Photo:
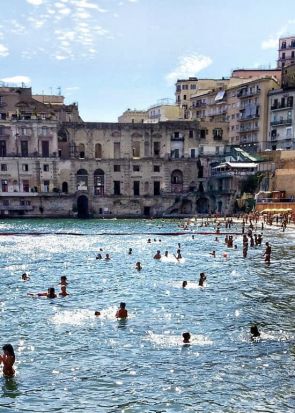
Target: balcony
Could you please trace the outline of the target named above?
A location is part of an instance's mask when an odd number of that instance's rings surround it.
[[[245,89],[240,90],[237,94],[237,97],[241,99],[246,98],[253,97],[251,96],[259,95],[261,91],[259,88],[257,89],[252,91],[248,90],[243,90]]]
[[[293,107],[293,102],[291,103],[272,105],[271,108],[272,111],[277,111],[287,109],[292,109]]]
[[[244,115],[243,115],[237,120],[240,122],[247,121],[255,119],[258,119],[260,116],[260,114],[256,113],[255,114],[251,114],[246,116]]]
[[[282,119],[278,120],[274,120],[270,122],[270,125],[273,126],[280,126],[278,125],[284,126],[284,125],[288,126],[292,125],[292,119]]]
[[[222,135],[213,135],[213,140],[218,141],[222,141]]]

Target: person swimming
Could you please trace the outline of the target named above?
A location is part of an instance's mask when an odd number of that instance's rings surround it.
[[[135,266],[135,268],[139,271],[143,270],[142,269],[141,263],[139,262],[137,262]]]
[[[216,253],[214,249],[211,253],[208,254],[212,255],[215,259],[216,256]]]
[[[153,258],[158,260],[161,259],[161,255],[160,250],[157,250],[157,252],[154,256]]]
[[[96,256],[97,261],[98,260],[102,259],[102,257],[101,253],[98,253]]]
[[[126,303],[122,302],[121,301],[119,309],[117,311],[115,316],[117,317],[115,318],[120,318],[120,319],[124,318],[123,319],[128,317],[128,312],[126,308]]]
[[[181,250],[179,249],[177,249],[177,254],[176,252],[175,258],[178,260],[182,259]]]
[[[66,276],[61,276],[60,279],[60,283],[58,284],[66,286],[68,285],[67,278]]]
[[[164,254],[165,257],[168,257],[168,251],[166,250]]]
[[[50,288],[49,287],[47,292],[42,292],[34,294],[35,293],[28,293],[27,295],[31,296],[44,297],[42,296],[49,298],[56,298],[57,296],[55,292],[55,288],[53,287]]]
[[[187,281],[183,281],[182,284],[182,288],[185,288],[187,285],[188,284]]]
[[[69,294],[66,289],[66,285],[61,285],[61,293],[60,291],[59,296],[65,297],[69,295]]]
[[[189,332],[184,332],[182,335],[183,339],[183,343],[186,344],[190,344],[190,342],[191,336]]]
[[[128,253],[128,255],[132,255],[132,248],[129,248]]]
[[[110,255],[107,253],[105,257],[105,261],[107,261],[111,260]]]
[[[94,315],[96,316],[100,316],[101,314],[101,312],[97,311],[95,311]]]
[[[15,362],[15,355],[13,347],[11,344],[6,344],[3,346],[3,350],[4,354],[0,356],[0,361],[3,365],[3,375],[7,377],[12,377],[15,375],[15,371],[13,367],[13,366]]]
[[[260,333],[258,329],[257,325],[252,325],[250,329],[251,339],[259,338],[260,337]]]
[[[202,287],[206,286],[204,285],[207,278],[205,274],[206,273],[201,272],[203,273],[200,273],[199,283],[197,284],[201,287]]]
[[[23,273],[21,277],[22,282],[23,281],[27,281],[30,280],[30,276],[26,273]]]

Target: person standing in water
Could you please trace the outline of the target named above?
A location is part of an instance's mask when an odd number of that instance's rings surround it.
[[[184,332],[182,335],[183,339],[183,343],[186,344],[190,344],[190,342],[191,336],[189,332]]]
[[[269,243],[267,241],[266,244],[266,248],[264,254],[265,259],[265,263],[271,264],[270,263],[271,251],[271,247]]]
[[[118,318],[123,319],[128,317],[128,313],[126,307],[126,305],[123,301],[122,303],[121,301],[120,306],[116,313],[116,318]]]
[[[7,377],[12,377],[15,375],[15,371],[13,367],[13,366],[15,362],[15,355],[13,347],[11,344],[6,344],[3,346],[3,350],[4,354],[0,356],[0,361],[3,365],[3,375]]]

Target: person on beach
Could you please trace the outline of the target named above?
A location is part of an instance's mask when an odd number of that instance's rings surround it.
[[[154,256],[153,258],[159,260],[161,259],[161,255],[160,250],[157,250],[157,252]]]
[[[136,262],[136,263],[135,267],[137,271],[141,271],[142,269],[141,262]]]
[[[121,302],[120,305],[119,309],[117,311],[115,317],[116,315],[116,319],[117,318],[123,319],[128,317],[128,313],[126,308],[126,304],[123,302]]]
[[[60,291],[59,296],[64,297],[68,296],[69,294],[66,289],[66,285],[61,285],[61,293]]]
[[[190,342],[191,336],[189,332],[184,332],[182,335],[183,339],[183,343],[186,344],[190,344]]]
[[[270,263],[271,251],[271,247],[269,243],[267,241],[266,243],[266,248],[264,254],[265,259],[265,263],[269,263],[268,264]]]
[[[204,287],[205,286],[205,282],[207,278],[205,274],[206,273],[201,272],[203,273],[200,273],[199,283],[197,284],[201,287]]]
[[[15,362],[15,355],[13,347],[11,344],[6,344],[3,346],[3,350],[4,354],[0,356],[0,361],[3,365],[3,375],[7,377],[12,377],[15,375],[15,371],[13,367],[13,366]]]

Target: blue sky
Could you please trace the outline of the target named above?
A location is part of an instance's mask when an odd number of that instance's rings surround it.
[[[164,97],[174,99],[175,79],[196,76],[201,78],[229,76],[233,68],[275,67],[279,37],[295,34],[295,11],[293,0],[284,0],[280,2],[269,0],[154,0],[1,0],[0,43],[0,79],[7,84],[25,84],[33,87],[33,93],[57,94],[59,86],[68,103],[78,101],[82,118],[86,121],[117,121],[117,117],[127,108],[145,109]]]

